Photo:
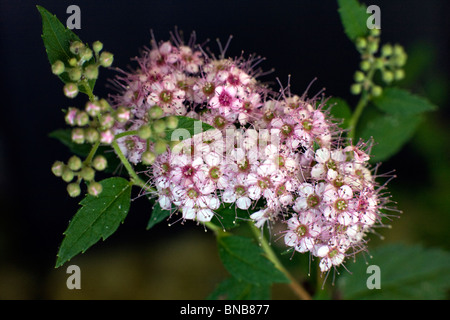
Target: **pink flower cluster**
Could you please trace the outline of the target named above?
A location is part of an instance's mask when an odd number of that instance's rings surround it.
[[[364,235],[382,221],[380,209],[385,203],[368,164],[369,157],[362,143],[357,146],[346,144],[341,137],[342,133],[324,108],[325,102],[322,98],[293,95],[288,88],[275,93],[256,79],[260,71],[254,68],[261,60],[255,57],[226,59],[222,56],[218,59],[206,52],[199,46],[187,45],[174,36],[173,42],[152,43],[152,48],[145,50],[137,60],[140,68],[117,79],[122,91],[113,98],[113,105],[130,109],[131,117],[129,121],[114,128],[116,133],[137,129],[148,122],[147,111],[154,105],[162,107],[165,116],[178,115],[198,119],[211,125],[217,129],[197,134],[157,157],[150,170],[151,184],[156,188],[159,204],[164,209],[170,210],[175,206],[185,220],[208,222],[213,218],[217,209],[226,204],[234,204],[237,208],[249,211],[249,218],[259,227],[279,221],[285,223],[284,242],[291,249],[300,252],[309,252],[320,259],[320,267],[323,272],[342,263],[346,257],[364,248]],[[146,141],[135,135],[122,138],[121,145],[130,161],[137,164],[147,147]]]

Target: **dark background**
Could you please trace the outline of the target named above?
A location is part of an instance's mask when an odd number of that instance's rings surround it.
[[[274,82],[277,76],[284,85],[291,74],[292,92],[302,94],[313,78],[318,78],[310,90],[312,95],[325,86],[327,95],[343,97],[354,106],[356,101],[349,91],[353,75],[359,64],[359,55],[344,33],[339,18],[336,1],[328,0],[314,1],[210,1],[39,1],[0,1],[0,88],[1,92],[0,143],[0,299],[55,299],[78,298],[203,299],[226,274],[218,259],[212,234],[191,223],[169,227],[163,223],[151,231],[144,230],[151,212],[145,198],[136,199],[124,224],[107,241],[99,243],[72,261],[81,267],[83,291],[68,291],[65,285],[65,267],[54,269],[57,250],[69,221],[78,208],[78,200],[67,197],[64,182],[51,174],[50,167],[55,160],[67,161],[70,154],[64,146],[47,135],[52,131],[64,127],[64,116],[60,110],[71,105],[82,106],[85,100],[82,94],[72,101],[64,97],[61,82],[51,72],[41,37],[41,18],[35,6],[39,4],[54,14],[64,23],[69,16],[66,12],[68,5],[75,4],[81,8],[81,30],[74,30],[84,42],[103,41],[105,50],[115,53],[114,66],[125,69],[143,46],[149,46],[151,28],[158,40],[167,40],[175,25],[185,32],[185,40],[194,29],[199,43],[211,39],[207,45],[217,53],[216,37],[225,43],[230,35],[234,36],[228,51],[228,56],[256,53],[268,59],[261,65],[266,71],[275,68],[275,72],[263,78]],[[391,183],[392,194],[404,213],[392,223],[393,229],[380,231],[387,238],[383,242],[400,241],[450,249],[448,238],[449,214],[449,120],[448,77],[449,36],[449,1],[386,0],[365,2],[380,6],[382,14],[382,43],[401,43],[411,58],[406,70],[410,72],[403,84],[416,93],[427,97],[440,107],[438,111],[428,116],[410,143],[380,168],[386,172],[395,168],[398,178]],[[102,69],[95,90],[97,95],[106,96],[110,91],[106,79],[115,75],[115,71]]]

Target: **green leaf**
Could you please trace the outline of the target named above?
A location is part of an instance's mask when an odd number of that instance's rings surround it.
[[[78,144],[72,141],[71,136],[71,130],[69,129],[59,129],[49,133],[49,137],[59,140],[61,143],[68,147],[71,152],[77,155],[82,156],[84,157],[88,155],[92,147],[92,145],[86,143],[82,144]]]
[[[359,136],[366,141],[373,137],[374,141],[374,145],[371,152],[372,157],[371,161],[376,162],[386,160],[398,152],[402,148],[404,144],[410,140],[422,119],[421,115],[413,114],[406,115],[392,114],[384,114],[369,120]]]
[[[180,141],[191,138],[196,134],[207,131],[208,130],[215,129],[214,127],[206,123],[199,120],[183,116],[175,116],[178,120],[178,126],[176,129],[172,129],[166,128],[165,132],[167,140],[174,141]]]
[[[438,108],[430,102],[425,98],[414,95],[407,91],[403,89],[397,88],[386,88],[381,96],[373,99],[373,103],[381,110],[385,112],[390,114],[401,115],[418,114],[423,112],[436,110]]]
[[[101,183],[103,190],[98,197],[87,195],[80,203],[82,206],[75,215],[64,233],[65,237],[62,243],[57,256],[56,267],[60,266],[81,252],[83,253],[102,238],[104,240],[114,233],[127,215],[130,207],[131,185],[127,180],[117,177],[104,179]]]
[[[148,230],[155,226],[157,224],[166,219],[170,216],[173,211],[169,210],[163,210],[160,205],[157,201],[153,208],[151,215],[151,217],[146,228]]]
[[[373,258],[368,260],[367,265],[364,258],[360,257],[355,264],[349,263],[346,266],[352,274],[344,273],[338,279],[338,287],[342,293],[343,299],[373,299],[377,300],[396,299],[396,300],[429,299],[434,300],[446,298],[446,291],[450,289],[450,253],[437,248],[425,248],[419,245],[414,245],[410,246],[399,244],[391,244],[376,249],[371,252]],[[366,284],[367,280],[372,274],[367,272],[368,265],[376,265],[380,267],[380,289],[375,289],[369,290]]]
[[[224,236],[218,238],[218,245],[219,255],[224,266],[230,274],[238,280],[258,285],[266,285],[278,282],[284,283],[289,281],[283,273],[275,267],[273,263],[265,257],[262,249],[251,240],[251,239],[239,236]]]
[[[331,98],[327,101],[326,106],[327,109],[329,109],[330,113],[336,121],[337,122],[338,122],[340,127],[344,129],[348,128],[350,120],[352,116],[352,112],[350,107],[346,101],[340,98],[334,97],[336,98]]]
[[[367,11],[367,7],[361,4],[356,0],[338,0],[339,8],[339,12],[344,29],[346,34],[350,40],[355,41],[359,37],[364,37],[368,35],[369,31],[367,27],[367,20],[369,16],[366,11]]]
[[[41,6],[37,5],[37,9],[39,10],[42,20],[42,31],[43,29],[42,37],[49,61],[51,65],[58,60],[62,61],[65,65],[69,69],[68,59],[76,56],[70,52],[70,44],[74,41],[81,41],[79,37],[73,32],[62,24],[57,17]],[[59,77],[64,83],[72,82],[66,73],[62,73]],[[94,79],[88,81],[90,88],[89,92],[93,90],[96,80]],[[82,84],[78,87],[80,91],[87,94],[88,90]],[[94,56],[90,61],[86,62],[86,65],[95,62]]]
[[[240,281],[233,277],[230,277],[221,282],[211,294],[206,298],[209,300],[269,300],[271,295],[271,290],[270,285],[256,285],[248,282]]]
[[[219,209],[215,210],[216,215],[212,218],[211,222],[220,227],[222,227],[225,229],[231,229],[238,226],[240,221],[244,221],[241,219],[249,219],[249,211],[237,208],[235,204],[226,204],[224,203]]]

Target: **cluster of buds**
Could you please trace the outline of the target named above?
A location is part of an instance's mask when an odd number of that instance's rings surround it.
[[[103,44],[98,41],[94,42],[91,49],[80,41],[73,41],[70,45],[70,52],[74,55],[66,61],[57,60],[52,65],[52,71],[55,75],[62,76],[67,76],[67,81],[64,87],[64,94],[71,99],[78,95],[80,86],[86,87],[88,81],[98,79],[99,67],[110,67],[113,61],[113,55],[106,51],[101,52],[103,48]]]
[[[68,159],[67,163],[56,161],[52,167],[52,171],[55,176],[60,177],[67,183],[67,192],[72,197],[77,197],[80,195],[81,191],[80,183],[84,180],[87,185],[87,190],[89,194],[96,196],[102,192],[102,185],[95,181],[95,177],[96,171],[103,171],[107,166],[107,161],[105,157],[101,155],[96,155],[92,161],[82,161],[79,157],[74,155]]]
[[[113,109],[105,99],[98,99],[94,101],[88,101],[85,106],[84,110],[73,107],[69,107],[66,113],[65,118],[66,123],[70,126],[73,127],[71,137],[72,141],[77,144],[89,143],[92,144],[99,142],[107,145],[111,144],[114,139],[114,135],[113,128],[116,123],[124,123],[128,121],[130,117],[130,113],[128,109],[122,108]]]
[[[356,39],[356,46],[360,53],[362,60],[360,64],[360,70],[356,71],[354,75],[354,79],[355,83],[351,86],[351,90],[352,94],[359,95],[363,89],[375,97],[380,96],[383,92],[382,87],[374,83],[373,78],[374,73],[379,70],[381,74],[381,78],[384,83],[389,84],[395,81],[399,81],[403,79],[405,75],[403,68],[407,60],[407,55],[402,46],[395,44],[396,45],[386,44],[382,45],[380,50],[380,29],[372,29],[369,36]],[[376,56],[379,51],[380,55]]]
[[[363,249],[365,234],[381,224],[382,210],[388,201],[375,180],[369,165],[369,149],[363,142],[353,145],[342,139],[343,135],[325,108],[326,98],[299,96],[291,93],[289,86],[276,93],[255,78],[263,72],[255,67],[263,60],[258,57],[226,59],[223,50],[219,58],[209,55],[199,46],[195,46],[193,37],[186,46],[179,36],[173,36],[172,42],[152,42],[152,48],[145,50],[137,60],[139,68],[117,77],[117,84],[121,89],[117,95],[110,97],[113,110],[125,109],[129,111],[129,120],[114,125],[111,129],[118,139],[122,151],[131,163],[148,165],[149,186],[158,192],[152,192],[163,209],[170,210],[176,206],[175,214],[181,214],[181,219],[202,222],[211,221],[219,207],[231,204],[242,210],[253,210],[249,217],[259,228],[282,221],[286,224],[285,243],[293,251],[308,252],[321,259],[320,266],[323,273],[342,263],[347,257]],[[168,148],[169,141],[164,132],[167,127],[176,127],[176,116],[185,116],[206,122],[215,128],[182,141],[176,148]],[[401,64],[398,48],[391,53],[385,48],[381,60],[386,68],[396,59],[395,67]],[[377,34],[371,34],[363,48],[373,58],[378,49]],[[362,79],[358,85],[374,86]]]

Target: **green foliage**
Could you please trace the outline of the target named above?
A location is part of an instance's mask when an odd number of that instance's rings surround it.
[[[433,111],[438,108],[426,99],[412,94],[408,91],[403,89],[397,88],[386,88],[381,96],[373,99],[373,103],[381,110],[387,113],[395,115],[404,115],[419,114],[423,112],[429,111]]]
[[[166,219],[170,216],[171,212],[170,210],[163,210],[160,205],[158,201],[153,207],[150,220],[148,222],[146,229],[148,230],[152,228],[157,224]]]
[[[366,262],[363,257],[359,257],[355,264],[349,263],[346,266],[352,274],[344,272],[338,279],[338,287],[344,299],[371,299],[375,300],[388,299],[407,300],[418,299],[422,300],[427,299],[433,300],[438,299],[445,299],[446,295],[446,291],[450,289],[450,254],[440,249],[430,248],[425,248],[419,245],[410,246],[399,244],[391,244],[374,249],[371,253],[373,257]],[[371,275],[366,273],[367,265],[375,265],[379,266],[381,274],[380,281],[381,288],[369,290],[366,285],[367,278]]]
[[[264,256],[264,251],[249,238],[238,236],[222,236],[217,239],[219,253],[222,263],[227,270],[236,280],[251,283],[257,285],[267,285],[273,283],[277,283],[290,282],[283,273],[275,267],[275,265]]]
[[[247,210],[242,210],[237,208],[235,204],[226,204],[224,203],[219,209],[215,210],[215,215],[211,221],[213,223],[218,226],[228,230],[239,226],[242,219],[249,219],[249,214]]]
[[[214,127],[206,123],[199,120],[183,116],[175,116],[178,120],[178,125],[176,129],[173,129],[166,127],[165,131],[165,137],[170,141],[175,141],[187,139],[192,138],[196,134],[207,131],[207,130],[214,129]],[[166,119],[165,117],[161,119]]]
[[[64,63],[66,67],[69,67],[68,60],[76,56],[70,52],[70,45],[72,41],[81,41],[77,35],[69,29],[64,26],[58,19],[57,17],[41,6],[37,6],[37,8],[41,14],[43,29],[42,37],[50,64],[52,65],[58,60]],[[68,83],[72,82],[66,72],[58,76],[64,83]],[[91,91],[93,90],[96,80],[94,79],[88,81]],[[88,90],[82,84],[79,88],[80,91],[87,94]],[[94,56],[87,64],[93,63],[95,59]]]
[[[377,162],[386,160],[397,153],[403,146],[406,143],[410,140],[422,119],[421,115],[399,115],[383,114],[369,120],[367,124],[362,130],[360,135],[363,140],[367,141],[373,138],[375,143],[371,152],[372,157],[371,162]]]
[[[348,128],[352,113],[351,109],[347,102],[344,99],[336,97],[333,97],[328,100],[326,104],[327,108],[332,116],[339,125],[340,127],[344,129]]]
[[[369,30],[367,27],[366,22],[369,16],[366,11],[367,10],[366,6],[362,5],[361,6],[357,0],[338,0],[339,8],[339,12],[344,29],[346,34],[350,40],[355,41],[359,37],[364,37],[369,34]]]
[[[240,281],[233,277],[230,277],[221,282],[211,294],[206,299],[213,300],[269,300],[271,295],[271,286],[266,284],[262,285],[257,285],[243,281]]]
[[[81,252],[83,253],[102,238],[104,240],[114,233],[127,216],[130,205],[131,189],[131,185],[127,180],[117,177],[104,179],[101,183],[103,190],[98,197],[94,196],[88,195],[80,202],[82,206],[75,215],[70,223],[68,228],[64,233],[65,237],[58,252],[58,257],[56,263],[57,268]]]

